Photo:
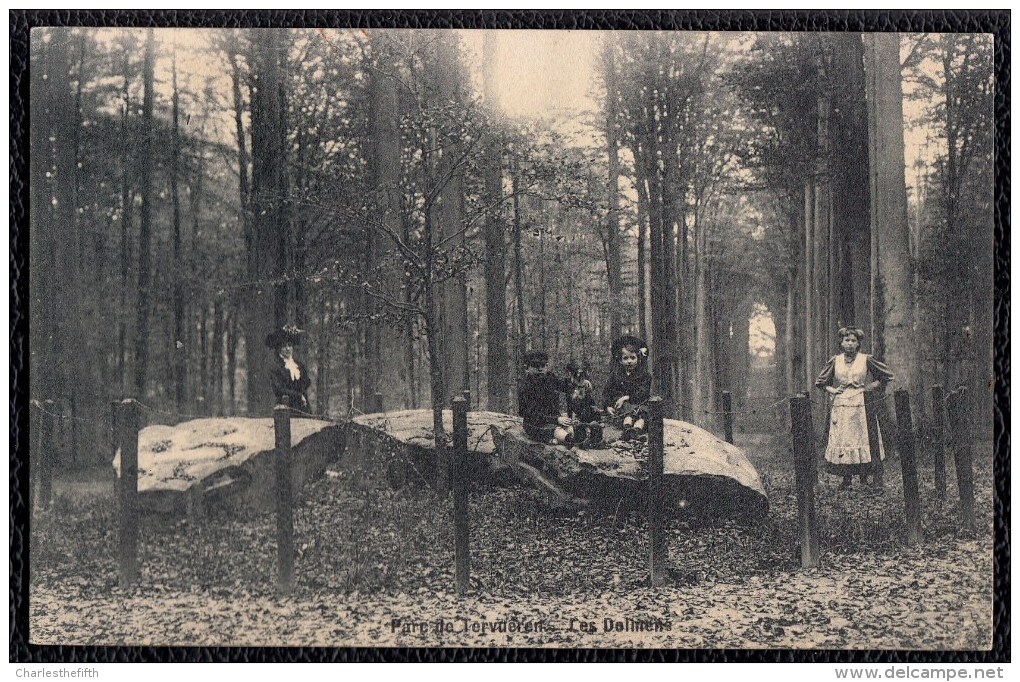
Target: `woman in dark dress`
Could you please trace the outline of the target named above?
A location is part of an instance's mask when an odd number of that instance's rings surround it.
[[[300,341],[299,331],[292,327],[285,327],[269,334],[266,339],[266,345],[274,351],[274,361],[270,371],[271,383],[277,406],[287,407],[297,412],[307,413],[308,408],[307,391],[310,385],[310,377],[305,367],[294,356],[294,348]]]

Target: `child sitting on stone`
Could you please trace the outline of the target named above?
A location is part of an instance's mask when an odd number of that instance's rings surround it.
[[[574,443],[574,434],[570,419],[562,415],[560,409],[560,393],[569,392],[572,387],[569,380],[559,378],[548,371],[548,355],[545,351],[533,350],[524,355],[525,374],[520,383],[518,392],[519,412],[524,420],[524,429],[529,438],[544,444],[561,444],[571,447]]]
[[[544,351],[528,351],[524,356],[524,375],[517,390],[517,407],[524,420],[524,431],[530,439],[547,444],[561,443],[570,448],[574,441],[573,428],[570,424],[570,419],[560,414],[560,395],[571,389],[570,381],[559,377],[549,371],[549,354]]]
[[[612,360],[610,372],[605,391],[603,404],[611,418],[621,418],[623,429],[623,440],[629,440],[644,437],[646,412],[645,404],[651,395],[652,378],[648,370],[648,348],[642,340],[634,336],[626,335],[614,341],[611,348]]]
[[[601,421],[601,415],[596,405],[593,386],[591,382],[587,377],[587,370],[574,362],[570,362],[566,368],[572,383],[572,387],[567,399],[568,416],[574,421],[574,434],[577,444],[583,447],[597,447],[602,444],[603,432]]]

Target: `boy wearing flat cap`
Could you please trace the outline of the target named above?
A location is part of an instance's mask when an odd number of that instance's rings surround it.
[[[524,355],[525,375],[521,380],[518,392],[519,412],[524,420],[524,429],[529,438],[544,444],[561,444],[571,447],[574,442],[573,430],[570,419],[560,413],[560,393],[568,393],[572,388],[570,380],[559,378],[548,371],[548,353],[538,350],[532,350]]]

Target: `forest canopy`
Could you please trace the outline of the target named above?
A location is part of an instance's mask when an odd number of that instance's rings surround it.
[[[866,348],[886,358],[914,395],[936,383],[974,389],[976,422],[991,425],[993,214],[992,40],[977,34],[563,32],[560,37],[519,31],[48,29],[33,30],[31,50],[31,400],[46,413],[66,417],[49,437],[76,464],[108,461],[110,401],[135,396],[162,422],[207,415],[264,415],[270,408],[264,339],[272,329],[291,323],[307,331],[299,353],[312,372],[311,410],[334,417],[372,410],[378,393],[387,409],[442,406],[469,389],[475,405],[510,413],[523,351],[544,348],[557,368],[572,360],[588,366],[597,383],[606,375],[611,339],[628,332],[649,340],[655,385],[674,416],[710,425],[725,390],[740,407],[755,397],[780,397],[806,390],[836,348],[835,329],[852,324],[867,330]]]

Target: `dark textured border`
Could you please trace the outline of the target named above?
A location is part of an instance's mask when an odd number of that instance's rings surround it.
[[[526,10],[510,11],[195,11],[22,11],[10,10],[10,197],[11,350],[10,559],[10,661],[15,662],[257,662],[494,661],[619,662],[642,661],[764,662],[1010,662],[1010,444],[1009,333],[1010,79],[1010,16],[1008,11],[549,11]],[[994,34],[996,148],[995,165],[995,426],[995,525],[993,649],[989,651],[881,651],[514,649],[234,648],[36,646],[28,643],[28,477],[27,473],[28,395],[27,355],[28,321],[28,37],[32,26],[59,26],[468,28],[852,31],[978,32]]]

